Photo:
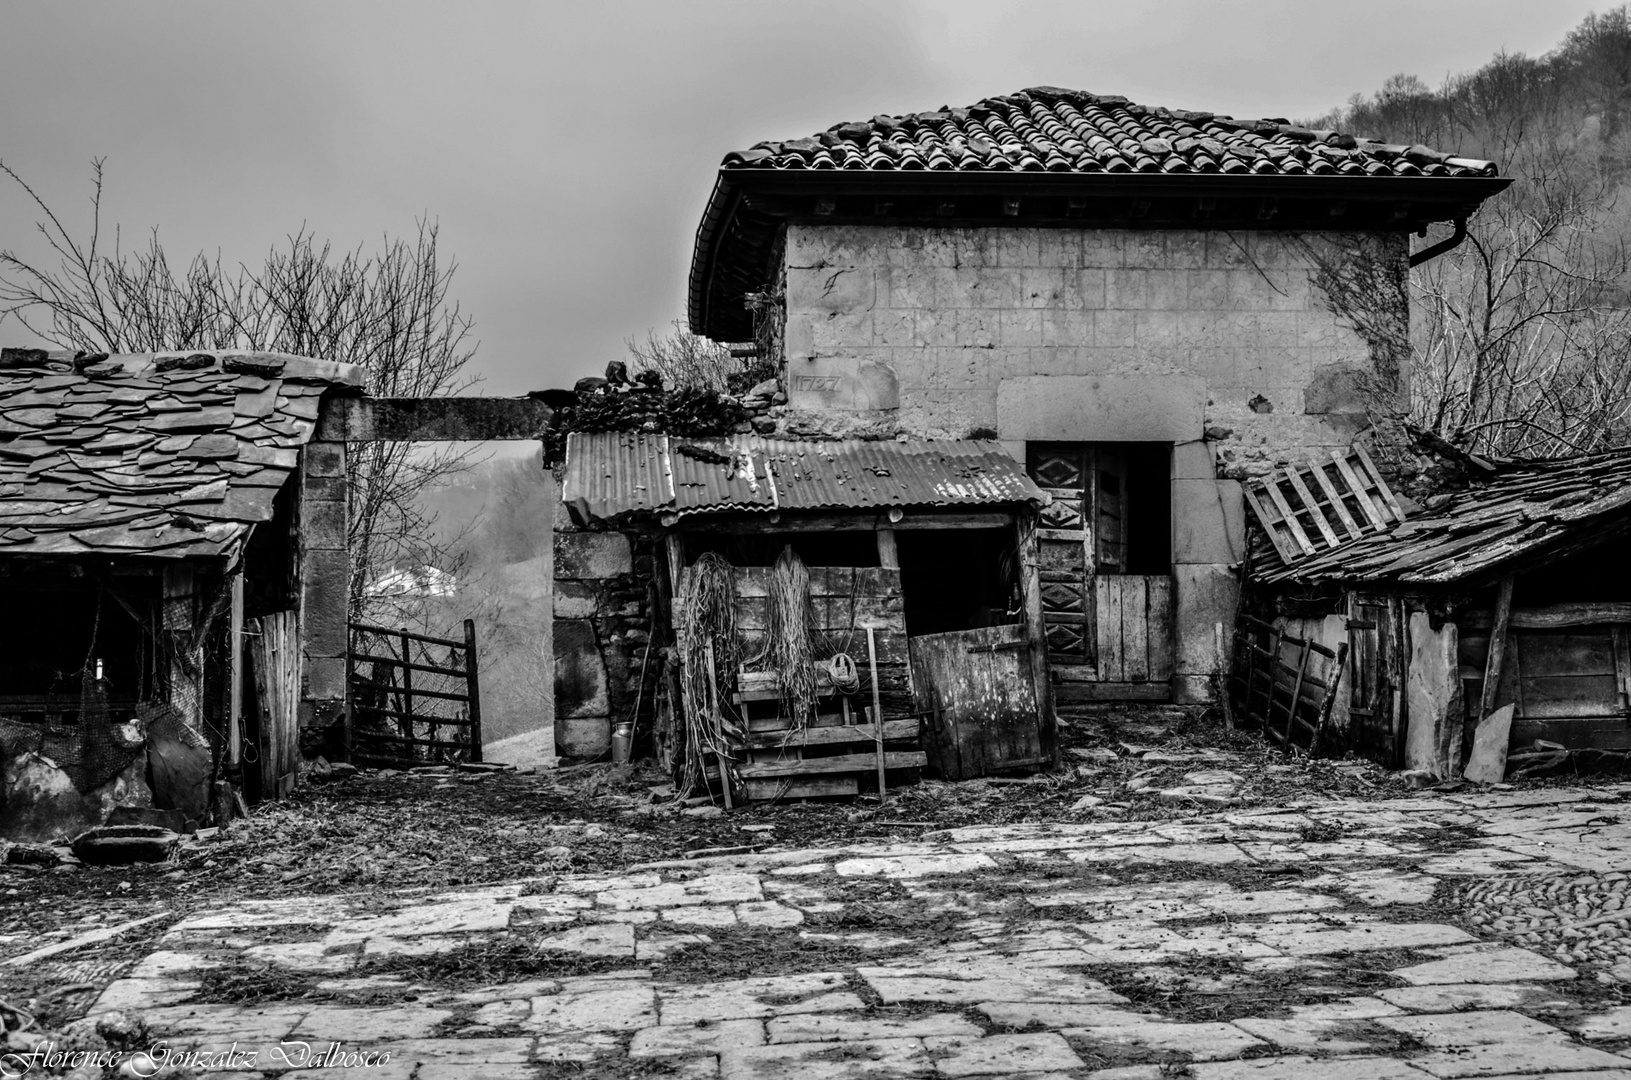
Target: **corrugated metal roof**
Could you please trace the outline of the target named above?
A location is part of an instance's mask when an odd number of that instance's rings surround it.
[[[1514,560],[1542,558],[1551,550],[1631,515],[1631,448],[1580,457],[1513,465],[1453,496],[1436,509],[1412,515],[1390,531],[1361,538],[1287,565],[1270,550],[1254,562],[1253,577],[1262,584],[1385,583],[1444,585],[1492,575]]]
[[[580,520],[607,519],[630,513],[665,511],[680,513],[982,505],[1047,500],[1044,494],[996,441],[811,441],[777,440],[745,435],[722,438],[697,438],[617,432],[613,433],[572,433],[568,435],[563,499]]]

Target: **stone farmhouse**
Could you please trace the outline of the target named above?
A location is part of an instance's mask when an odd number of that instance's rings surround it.
[[[1216,695],[1238,606],[1238,568],[1247,554],[1242,482],[1284,462],[1368,447],[1383,473],[1398,456],[1389,422],[1409,391],[1408,268],[1461,240],[1467,215],[1509,183],[1492,163],[1269,120],[1142,106],[1122,98],[1042,86],[959,108],[841,123],[807,138],[763,142],[725,157],[698,232],[690,277],[689,326],[714,340],[746,343],[773,366],[784,401],[754,417],[755,432],[780,439],[996,440],[1052,498],[1037,530],[1047,651],[1057,700],[1204,701]],[[1450,240],[1410,249],[1433,223],[1455,223]]]

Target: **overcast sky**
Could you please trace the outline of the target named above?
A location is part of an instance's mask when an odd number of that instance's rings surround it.
[[[19,171],[77,228],[88,224],[89,160],[106,157],[104,216],[135,236],[156,225],[173,259],[204,249],[250,263],[301,224],[344,247],[410,232],[422,213],[440,222],[443,251],[459,261],[454,293],[475,320],[484,393],[516,394],[597,373],[635,337],[682,314],[692,239],[721,155],[763,139],[807,136],[838,121],[937,108],[1043,84],[1125,95],[1142,103],[1252,116],[1312,117],[1402,71],[1432,82],[1479,65],[1499,50],[1541,54],[1597,5],[1573,0],[1300,0],[846,2],[577,0],[571,3],[99,2],[0,0],[0,160]],[[15,188],[0,188],[0,246],[32,251],[33,211]],[[21,327],[0,324],[0,342],[22,343]]]

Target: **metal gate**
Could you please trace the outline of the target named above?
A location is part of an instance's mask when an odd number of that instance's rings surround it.
[[[482,743],[477,653],[473,620],[465,620],[463,642],[359,623],[350,624],[348,666],[353,760],[359,764],[404,765],[482,761]]]

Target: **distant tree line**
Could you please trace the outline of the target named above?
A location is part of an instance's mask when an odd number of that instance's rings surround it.
[[[1408,420],[1466,449],[1488,455],[1551,457],[1631,444],[1631,202],[1626,199],[1631,160],[1631,12],[1623,6],[1585,18],[1555,49],[1538,58],[1503,52],[1475,71],[1450,78],[1434,89],[1412,75],[1393,76],[1377,91],[1309,123],[1388,141],[1492,160],[1517,181],[1503,194],[1488,200],[1469,224],[1469,237],[1461,246],[1411,272],[1414,360]],[[1449,232],[1436,226],[1432,241]]]

